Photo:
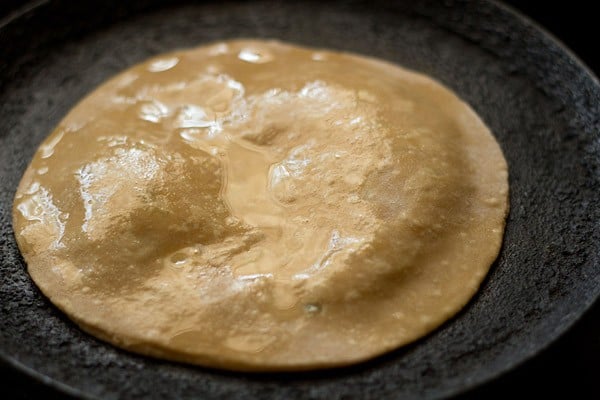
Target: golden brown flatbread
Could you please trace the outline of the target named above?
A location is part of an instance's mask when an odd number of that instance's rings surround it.
[[[40,146],[22,180],[14,202],[14,232],[32,278],[48,298],[86,331],[117,346],[158,357],[235,370],[298,370],[350,364],[379,355],[427,334],[461,309],[478,288],[500,248],[508,205],[507,164],[490,131],[467,104],[434,80],[383,61],[350,54],[297,47],[274,41],[235,40],[162,55],[133,67],[106,82],[79,103]]]

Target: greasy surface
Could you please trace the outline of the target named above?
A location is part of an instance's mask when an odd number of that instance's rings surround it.
[[[597,140],[600,91],[593,78],[557,44],[515,16],[487,2],[409,2],[390,7],[385,1],[354,2],[350,4],[267,2],[190,5],[156,10],[157,1],[131,3],[94,1],[92,8],[65,1],[41,7],[3,28],[0,38],[6,61],[0,64],[0,115],[1,240],[0,335],[3,356],[45,375],[40,380],[94,398],[310,398],[439,398],[481,383],[541,350],[574,322],[598,295],[600,284],[599,262],[600,244],[597,201],[600,154]],[[27,273],[12,234],[10,212],[15,190],[37,146],[79,99],[110,76],[155,54],[240,35],[276,37],[308,45],[343,49],[383,58],[428,73],[448,85],[473,106],[494,132],[511,167],[511,210],[500,257],[477,295],[459,315],[422,340],[355,368],[297,374],[231,374],[156,360],[124,352],[81,331],[39,293]],[[140,14],[140,3],[154,8],[149,14]]]
[[[206,365],[237,369],[298,369],[345,364],[372,357],[422,336],[458,311],[476,290],[500,249],[508,198],[507,165],[493,136],[469,107],[435,81],[387,63],[346,54],[300,48],[276,42],[240,40],[161,55],[120,74],[90,94],[70,112],[40,146],[17,191],[13,211],[13,228],[30,274],[45,294],[74,320],[100,337],[135,351]]]

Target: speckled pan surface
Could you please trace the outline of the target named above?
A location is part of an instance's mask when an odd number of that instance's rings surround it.
[[[88,398],[374,398],[438,398],[453,394],[492,378],[541,350],[574,322],[600,293],[600,209],[597,204],[600,189],[600,85],[566,50],[516,15],[493,3],[462,1],[431,2],[425,1],[394,5],[374,0],[362,2],[171,2],[168,7],[157,1],[126,2],[90,1],[80,6],[67,1],[41,2],[28,12],[0,25],[0,251],[0,355],[14,364],[47,377],[46,382]],[[10,217],[11,200],[19,180],[37,145],[84,94],[118,71],[155,54],[225,38],[242,37],[274,37],[299,44],[347,50],[393,61],[436,77],[470,103],[497,136],[510,166],[511,205],[504,245],[499,258],[476,298],[458,316],[424,339],[371,362],[346,369],[296,374],[243,374],[223,372],[150,359],[119,350],[82,332],[47,301],[29,279],[13,238]]]

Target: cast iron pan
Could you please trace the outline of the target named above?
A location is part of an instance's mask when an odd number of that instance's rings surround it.
[[[566,50],[526,20],[496,3],[474,1],[414,2],[389,5],[384,0],[344,2],[171,2],[149,1],[137,2],[105,1],[101,2],[41,1],[0,23],[0,274],[0,352],[4,361],[69,394],[92,398],[329,398],[439,398],[460,392],[495,377],[538,352],[564,332],[598,297],[600,290],[600,208],[597,203],[600,191],[600,87],[597,80]],[[249,374],[229,373],[152,359],[121,351],[82,332],[43,297],[29,278],[12,234],[10,211],[15,188],[37,145],[69,109],[86,93],[118,71],[157,53],[231,37],[272,37],[307,45],[346,50],[387,59],[434,76],[467,100],[491,127],[502,147],[510,167],[511,205],[503,249],[481,291],[459,315],[422,340],[370,362],[344,369],[297,374]]]

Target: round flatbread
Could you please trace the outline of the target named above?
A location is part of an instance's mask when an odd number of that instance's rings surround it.
[[[374,357],[425,335],[460,310],[477,290],[500,249],[508,205],[507,166],[496,140],[473,110],[445,87],[428,77],[379,60],[350,54],[304,48],[273,41],[237,40],[162,55],[128,69],[100,86],[74,108],[38,149],[17,190],[13,216],[15,235],[33,280],[48,298],[85,330],[120,347],[163,358],[236,370],[296,370],[345,365]]]

